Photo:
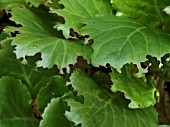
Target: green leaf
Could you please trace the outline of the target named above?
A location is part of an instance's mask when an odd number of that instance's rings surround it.
[[[97,72],[93,74],[91,78],[99,85],[105,88],[111,89],[110,88],[110,87],[112,84],[111,78],[110,78],[109,74],[101,73],[102,72]]]
[[[170,125],[159,125],[159,127],[170,127]]]
[[[157,58],[149,56],[147,56],[147,60],[148,59],[144,64],[149,68],[147,68],[149,73],[156,76],[157,77],[161,78],[164,82],[170,82],[170,60],[169,62],[170,58],[170,54],[168,54],[164,55],[161,59],[161,61],[157,60]]]
[[[31,100],[32,102],[31,96],[28,90],[24,84],[21,81],[11,77],[3,77],[1,78],[0,79],[0,119],[0,126],[3,127],[38,127],[38,121],[34,116],[34,114],[32,109]]]
[[[12,39],[12,45],[16,45],[16,50],[15,52],[17,56],[17,58],[28,56],[32,56],[36,54],[37,53],[41,53],[41,56],[42,60],[37,62],[37,66],[46,68],[46,67],[50,68],[54,66],[55,64],[62,72],[62,68],[66,68],[69,64],[74,64],[76,61],[77,56],[84,56],[88,61],[92,51],[91,48],[82,44],[81,41],[73,41],[61,39],[57,37],[57,32],[50,26],[43,21],[43,17],[40,18],[37,14],[32,11],[26,8],[14,8],[12,12],[12,20],[18,23],[22,24],[23,27],[17,29],[15,28],[11,28],[7,29],[10,31],[14,31],[18,30],[22,33],[18,35]]]
[[[30,3],[32,5],[30,6],[38,7],[42,2],[42,0],[26,0],[26,3]]]
[[[121,70],[122,73],[118,73],[114,68],[110,74],[113,84],[111,88],[112,91],[114,92],[118,91],[123,92],[126,98],[131,100],[130,105],[129,103],[129,108],[145,108],[150,106],[154,106],[155,102],[156,104],[155,96],[156,88],[153,86],[149,86],[142,78],[138,78],[134,76],[135,75],[131,73],[131,70],[133,65],[132,64],[130,65],[125,65]]]
[[[51,99],[55,97],[59,97],[63,96],[67,91],[68,93],[68,90],[66,86],[66,82],[64,78],[58,75],[59,76],[53,76],[50,81],[47,85],[47,86],[42,88],[39,92],[37,98],[37,105],[39,111],[40,109],[41,113],[50,101]]]
[[[100,17],[92,18],[88,20],[87,21],[87,25],[80,30],[83,35],[87,35],[86,34],[90,35],[90,38],[94,39],[94,42],[92,46],[94,50],[93,55],[92,53],[91,61],[94,66],[98,66],[100,65],[104,66],[108,63],[115,68],[119,70],[124,64],[133,62],[131,63],[137,64],[139,68],[140,66],[140,62],[145,61],[146,59],[146,55],[148,54],[156,57],[159,59],[165,54],[169,52],[170,52],[170,42],[169,44],[170,37],[169,35],[164,33],[161,31],[156,31],[145,26],[133,20],[124,17],[110,16],[104,16]]]
[[[25,6],[26,2],[25,4],[25,0],[0,0],[0,10],[6,9],[7,10],[11,9],[17,6]]]
[[[0,45],[2,46],[2,50],[0,50],[0,77],[3,76],[12,76],[22,80],[22,81],[26,83],[34,99],[36,96],[41,87],[45,87],[47,82],[50,80],[51,76],[58,74],[58,69],[55,68],[49,69],[36,68],[34,64],[35,64],[37,58],[34,56],[35,57],[31,59],[30,57],[28,60],[28,64],[26,65],[20,64],[22,63],[18,60],[17,60],[15,55],[13,52],[13,48],[11,45],[10,41],[5,41]]]
[[[70,28],[74,29],[76,32],[82,25],[81,23],[85,18],[90,17],[95,17],[101,15],[111,14],[112,9],[111,11],[110,2],[107,0],[74,0],[74,2],[71,0],[63,0],[59,2],[60,4],[64,5],[64,9],[56,10],[52,11],[53,13],[57,13],[58,15],[63,16],[65,20],[65,24],[63,25],[64,24],[59,25],[58,30],[62,30],[65,37],[68,38],[69,38]]]
[[[51,12],[55,12],[57,10],[55,9],[60,9],[61,5],[57,2],[60,0],[47,0],[46,6],[48,6],[50,8]]]
[[[119,11],[125,14],[129,17],[139,21],[143,23],[152,27],[158,27],[156,28],[163,27],[161,28],[166,29],[170,28],[170,21],[169,16],[166,15],[162,10],[168,5],[170,5],[170,1],[164,0],[139,0],[135,1],[131,0],[111,0],[111,4],[112,3],[114,8],[115,8]]]
[[[49,13],[49,8],[45,6],[41,6],[39,7],[37,8],[39,9],[32,8],[28,8],[31,10],[40,18],[41,18],[42,21],[46,24],[51,25],[49,26],[53,26],[57,23],[55,22],[63,22],[63,19],[54,13]],[[62,38],[63,38],[62,32],[57,32],[56,36]]]
[[[55,127],[57,124],[57,127],[72,127],[71,122],[70,122],[65,118],[64,114],[66,107],[66,106],[62,100],[63,99],[58,98],[54,98],[53,100],[52,98],[50,105],[49,103],[47,107],[46,107],[44,112],[42,116],[43,118],[43,119],[40,123],[40,127]]]
[[[73,87],[78,93],[78,95],[83,95],[84,97],[84,103],[81,103],[76,101],[72,99],[68,99],[67,101],[69,106],[70,106],[70,111],[66,111],[66,116],[69,120],[74,122],[76,125],[81,124],[81,126],[86,127],[156,127],[158,126],[157,119],[157,113],[153,107],[151,107],[143,109],[131,109],[127,108],[128,102],[120,93],[112,94],[111,94],[98,86],[93,80],[84,73],[80,71],[77,71],[72,74],[71,79],[71,83]]]
[[[4,40],[9,37],[10,37],[10,35],[6,33],[2,33],[1,35],[0,33],[0,42]]]

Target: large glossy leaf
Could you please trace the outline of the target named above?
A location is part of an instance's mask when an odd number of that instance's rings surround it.
[[[114,8],[115,8],[119,11],[125,14],[129,17],[133,18],[139,21],[152,27],[161,27],[165,29],[169,28],[170,23],[170,19],[169,19],[168,15],[165,14],[162,10],[168,5],[170,5],[170,1],[166,0],[135,0],[137,1],[129,0],[111,0],[112,3]]]
[[[121,70],[122,73],[118,73],[114,68],[110,74],[113,84],[111,88],[112,91],[114,92],[119,91],[123,92],[126,98],[131,100],[130,105],[129,103],[129,108],[145,108],[151,106],[153,106],[156,102],[155,98],[156,88],[154,86],[146,84],[146,83],[142,78],[138,78],[134,76],[131,72],[133,68],[132,65],[125,65]]]
[[[109,0],[74,0],[74,2],[71,0],[61,0],[60,3],[60,4],[64,5],[64,9],[58,10],[51,11],[55,13],[56,13],[61,16],[63,16],[65,20],[65,24],[63,25],[59,25],[58,29],[63,31],[63,33],[67,39],[69,36],[70,28],[73,28],[76,32],[80,28],[82,24],[81,23],[84,18],[91,17],[95,17],[100,15],[111,14],[111,11],[110,4]]]
[[[32,102],[31,96],[28,90],[24,84],[21,81],[11,77],[3,77],[1,78],[0,79],[0,126],[3,127],[38,127],[38,121],[35,117],[32,109],[31,100]]]
[[[22,25],[23,27],[17,29],[15,28],[11,28],[7,29],[10,31],[14,31],[18,30],[22,33],[18,35],[12,39],[12,44],[17,46],[16,47],[16,51],[15,52],[17,56],[17,58],[28,56],[32,56],[36,54],[37,53],[41,53],[41,56],[42,60],[37,62],[38,66],[39,66],[51,68],[55,65],[57,65],[60,70],[61,70],[69,65],[67,64],[74,64],[76,61],[77,56],[81,55],[88,59],[91,52],[91,48],[82,44],[81,41],[72,41],[61,39],[57,37],[58,33],[50,26],[44,22],[43,17],[41,17],[32,11],[26,8],[14,8],[12,12],[12,20]]]
[[[72,99],[68,99],[67,101],[69,106],[70,106],[70,111],[67,111],[66,114],[67,118],[75,123],[76,125],[79,124],[84,127],[94,127],[92,126],[99,127],[156,127],[158,126],[157,119],[157,113],[153,107],[142,109],[130,109],[127,107],[128,103],[128,101],[119,93],[114,94],[110,94],[106,91],[98,86],[93,80],[84,73],[80,71],[77,71],[72,74],[71,79],[71,83],[73,87],[78,93],[78,95],[83,95],[84,97],[84,103],[81,103],[76,101]]]
[[[45,108],[52,98],[56,97],[60,97],[64,95],[67,91],[68,93],[68,90],[66,86],[66,82],[64,78],[58,75],[59,76],[55,76],[51,77],[51,78],[50,82],[46,85],[48,86],[42,88],[39,92],[37,98],[37,107],[39,111],[43,112],[44,108]]]
[[[44,119],[40,122],[40,126],[38,127],[56,127],[54,126],[61,127],[72,127],[71,121],[70,123],[66,118],[65,119],[64,113],[66,109],[66,106],[62,100],[63,99],[58,98],[54,98],[53,100],[52,98],[50,105],[49,103],[47,107],[46,107],[44,112],[42,116],[43,118]]]
[[[0,10],[7,9],[5,10],[11,9],[17,6],[22,6],[26,4],[25,1],[26,0],[0,0]]]
[[[94,42],[92,46],[94,49],[94,51],[91,58],[92,60],[92,64],[95,66],[103,65],[104,66],[108,63],[115,68],[119,70],[124,64],[132,62],[135,64],[139,65],[138,67],[140,67],[140,61],[141,62],[146,60],[146,55],[149,54],[158,58],[159,59],[165,54],[169,52],[170,52],[170,42],[169,44],[170,36],[167,34],[165,34],[161,31],[156,31],[145,26],[133,20],[124,17],[110,16],[102,16],[100,17],[92,18],[87,21],[87,25],[86,26],[82,28],[81,33],[84,34],[89,34],[92,39],[94,39]]]

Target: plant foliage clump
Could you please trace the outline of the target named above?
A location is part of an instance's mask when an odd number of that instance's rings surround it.
[[[170,70],[169,62],[170,44],[170,23],[169,10],[170,1],[166,0],[153,0],[149,1],[143,0],[134,1],[124,0],[46,0],[0,0],[0,7],[1,13],[0,17],[1,23],[7,23],[0,26],[1,31],[0,38],[0,127],[56,127],[135,127],[158,127],[159,124],[169,124],[158,119],[159,111],[155,109],[155,105],[160,101],[162,93],[160,89],[163,84],[158,83],[158,81],[169,82],[170,78],[169,74]],[[4,15],[10,18],[9,24],[2,20]]]

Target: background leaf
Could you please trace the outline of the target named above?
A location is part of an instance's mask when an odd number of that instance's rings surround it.
[[[159,125],[159,127],[170,127],[170,125]]]
[[[0,45],[2,42],[1,41],[3,41],[8,37],[10,37],[10,35],[6,33],[2,33],[1,35],[0,33],[0,42],[1,42]]]
[[[38,7],[42,2],[42,0],[26,0],[26,2],[31,4],[31,6]]]
[[[45,87],[47,82],[50,80],[51,76],[58,74],[58,69],[54,68],[50,69],[36,68],[35,65],[36,60],[40,59],[39,58],[38,56],[34,56],[33,58],[26,59],[28,60],[28,64],[26,65],[21,64],[21,61],[20,61],[16,59],[16,55],[13,52],[13,48],[11,45],[10,41],[5,41],[0,45],[2,46],[2,50],[0,50],[0,77],[3,76],[13,76],[21,80],[26,83],[34,99],[40,89],[40,88]]]
[[[25,6],[26,2],[25,4],[25,0],[0,0],[0,10],[6,9],[7,10],[11,9],[17,6]]]
[[[119,93],[115,94],[111,94],[103,89],[102,89],[89,77],[84,73],[80,71],[77,71],[72,74],[71,79],[71,83],[73,87],[78,93],[78,95],[83,95],[84,97],[84,103],[81,103],[76,101],[72,99],[68,99],[67,101],[69,106],[70,106],[70,111],[66,111],[66,116],[69,120],[74,122],[76,125],[81,124],[81,126],[90,127],[94,126],[99,127],[110,127],[108,126],[117,127],[146,127],[150,126],[151,127],[157,127],[157,114],[154,108],[152,107],[147,108],[143,109],[130,109],[127,107],[128,101],[123,98],[122,94]]]
[[[64,78],[58,75],[51,77],[51,79],[49,83],[48,82],[47,86],[42,88],[38,94],[37,99],[37,108],[40,109],[38,110],[42,112],[47,105],[50,101],[52,98],[57,97],[62,97],[67,91],[68,93],[68,90],[66,86],[66,82]]]
[[[43,118],[43,119],[40,123],[40,127],[53,127],[57,125],[57,127],[73,127],[71,123],[72,122],[70,122],[65,118],[64,113],[66,108],[67,108],[63,101],[61,101],[63,100],[59,98],[55,98],[51,100],[51,102],[46,108],[42,116]]]
[[[170,37],[169,35],[164,33],[160,31],[156,31],[145,26],[133,20],[124,17],[110,16],[100,16],[102,17],[91,18],[87,21],[87,25],[81,29],[81,33],[84,35],[90,35],[90,38],[94,39],[94,42],[92,46],[94,50],[93,55],[92,53],[91,61],[94,66],[98,66],[100,65],[104,66],[108,63],[115,68],[119,70],[124,64],[132,62],[132,63],[137,64],[139,68],[140,66],[140,62],[145,61],[148,54],[156,57],[159,59],[165,54],[169,52],[170,52],[170,42],[169,44]]]
[[[3,127],[38,127],[38,121],[34,116],[31,103],[32,99],[30,94],[28,90],[24,84],[19,80],[14,79],[16,78],[8,77],[9,76],[0,78],[0,118],[0,126]]]
[[[58,9],[62,7],[59,3],[59,0],[47,0],[46,6],[48,6],[52,12],[55,12],[57,8]]]
[[[168,16],[162,10],[168,5],[170,5],[170,1],[166,0],[147,0],[139,0],[135,1],[131,0],[111,0],[111,2],[113,5],[113,7],[127,16],[134,19],[139,21],[144,24],[148,25],[152,27],[161,28],[168,30],[170,27],[170,20]]]
[[[95,17],[100,15],[111,14],[111,10],[112,12],[110,5],[109,0],[74,0],[74,2],[71,0],[63,0],[59,2],[60,4],[64,5],[64,8],[62,9],[52,11],[53,13],[57,13],[58,15],[63,16],[65,20],[65,24],[63,25],[64,24],[59,25],[58,30],[62,30],[65,37],[68,38],[69,38],[70,28],[74,29],[76,32],[82,26],[81,22],[82,22],[84,18],[91,17]]]
[[[144,108],[152,106],[156,103],[155,95],[156,91],[156,88],[153,86],[146,84],[146,83],[142,78],[138,78],[134,76],[132,72],[131,72],[133,68],[134,68],[132,64],[130,65],[125,65],[121,70],[122,73],[118,73],[114,68],[110,74],[113,84],[111,88],[112,91],[114,92],[118,91],[123,92],[126,98],[131,100],[130,105],[129,103],[129,108]]]

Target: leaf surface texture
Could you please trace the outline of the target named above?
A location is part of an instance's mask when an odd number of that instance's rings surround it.
[[[13,38],[12,41],[12,45],[16,45],[16,51],[15,51],[17,58],[21,58],[21,57],[25,58],[25,56],[32,56],[36,54],[37,53],[41,53],[41,56],[42,60],[37,62],[37,66],[47,68],[45,67],[52,68],[55,64],[61,70],[63,69],[61,68],[65,68],[70,64],[74,64],[76,61],[77,56],[83,56],[87,59],[89,59],[91,51],[92,51],[90,47],[83,45],[81,41],[75,41],[65,40],[58,37],[57,38],[58,33],[50,26],[43,21],[43,17],[40,18],[34,11],[30,11],[29,9],[25,8],[18,8],[20,7],[16,8],[12,11],[12,20],[16,22],[17,23],[22,25],[23,26],[17,29],[12,27],[7,29],[7,30],[11,31],[15,31],[17,30],[21,32],[22,33],[16,36],[18,37]],[[85,52],[85,47],[86,47],[86,51]]]
[[[77,71],[72,74],[71,79],[71,83],[73,87],[78,93],[78,95],[83,95],[84,97],[84,103],[81,103],[76,101],[72,99],[68,99],[67,101],[69,106],[70,106],[70,111],[66,111],[66,116],[69,120],[73,121],[76,125],[81,124],[81,126],[90,127],[94,126],[99,127],[110,127],[108,126],[117,127],[134,127],[132,126],[139,127],[157,127],[157,114],[154,108],[152,107],[147,108],[143,109],[130,109],[127,107],[128,101],[123,98],[122,94],[118,94],[120,93],[114,94],[110,94],[106,91],[101,88],[89,77],[83,72],[79,71]]]
[[[32,99],[30,94],[26,86],[21,81],[16,79],[12,77],[7,76],[5,77],[0,78],[0,118],[0,126],[3,127],[38,127],[38,121],[35,117],[33,112],[31,103]]]
[[[104,66],[108,63],[115,68],[119,70],[123,67],[124,64],[133,62],[131,63],[137,64],[139,68],[140,66],[140,62],[145,61],[146,59],[146,55],[150,54],[149,55],[157,57],[159,59],[165,54],[169,52],[170,52],[170,42],[169,44],[170,37],[169,35],[162,32],[151,29],[145,26],[140,23],[130,19],[129,18],[113,16],[100,16],[102,17],[91,18],[85,22],[87,22],[87,25],[80,30],[83,35],[87,35],[91,36],[89,37],[95,40],[92,46],[94,50],[91,59],[92,64],[95,66],[101,65]]]

